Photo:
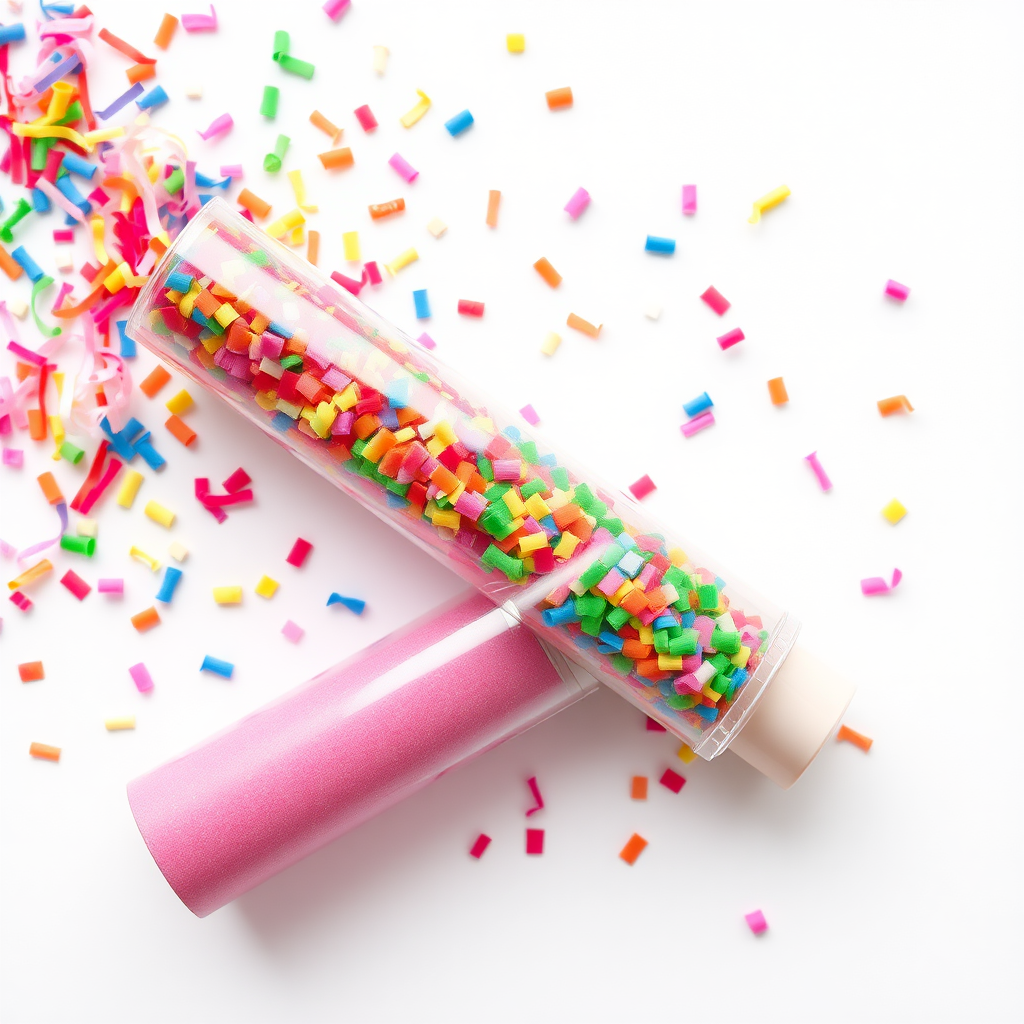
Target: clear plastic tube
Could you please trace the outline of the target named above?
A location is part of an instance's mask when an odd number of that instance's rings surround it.
[[[590,693],[598,683],[537,640],[531,631],[480,594],[454,600],[411,623],[163,765],[129,783],[128,797],[137,825],[157,865],[181,900],[201,918],[453,769],[522,732]]]
[[[543,638],[709,758],[727,748],[792,648],[799,627],[795,619],[750,589],[686,538],[659,525],[636,503],[556,451],[390,324],[223,203],[213,199],[185,229],[155,270],[132,311],[126,333],[226,400],[310,466],[530,626]]]

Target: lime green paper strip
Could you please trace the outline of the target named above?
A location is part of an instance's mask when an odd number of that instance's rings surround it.
[[[260,114],[269,119],[273,119],[276,117],[279,98],[279,88],[269,85],[264,87],[262,101],[260,108]]]
[[[54,283],[54,278],[44,275],[35,282],[32,289],[30,301],[30,310],[34,321],[39,331],[46,337],[54,337],[61,334],[61,327],[49,328],[43,323],[38,314],[36,308],[37,298],[41,292]]]
[[[280,171],[285,154],[290,144],[290,137],[283,135],[279,135],[273,152],[266,155],[264,159],[263,166],[264,170],[270,173],[276,173]]]
[[[274,37],[273,59],[285,71],[309,79],[313,77],[315,66],[310,63],[290,56],[290,37],[286,31],[277,30]]]

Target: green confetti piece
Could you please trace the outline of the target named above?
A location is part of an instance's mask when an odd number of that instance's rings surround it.
[[[670,638],[669,645],[669,654],[673,656],[689,656],[695,654],[698,646],[700,634],[696,629],[687,628],[681,630],[681,635],[674,638]]]
[[[602,565],[600,561],[596,561],[589,566],[579,577],[580,585],[585,589],[589,589],[597,584],[606,575],[608,570]]]
[[[715,626],[712,633],[711,640],[711,646],[721,653],[728,655],[734,655],[739,653],[741,645],[741,635],[739,631],[725,631]]]
[[[290,137],[283,135],[279,135],[273,152],[266,155],[264,159],[263,166],[264,170],[270,173],[276,173],[280,171],[283,159],[290,144]]]
[[[610,611],[606,617],[606,621],[612,629],[617,631],[629,620],[630,614],[627,610],[621,607],[617,607]]]
[[[582,619],[580,625],[582,632],[588,635],[596,637],[600,634],[602,621],[600,616],[588,617]]]
[[[259,111],[261,115],[270,119],[274,119],[277,113],[279,97],[279,90],[276,86],[264,86],[261,106]]]
[[[31,204],[22,196],[17,202],[14,209],[0,227],[0,240],[10,244],[13,240],[13,235],[12,228],[23,219],[32,209]]]
[[[613,667],[620,675],[629,675],[632,670],[634,664],[631,659],[619,653],[617,653],[611,656],[610,660]]]
[[[62,535],[60,542],[60,547],[65,550],[84,555],[91,558],[95,552],[96,542],[95,538],[73,535],[66,533]]]
[[[164,187],[169,194],[174,194],[181,190],[185,182],[185,175],[182,168],[176,167],[168,177],[164,181]]]
[[[718,607],[719,599],[718,587],[713,584],[702,584],[696,588],[700,610],[712,610]]]
[[[284,370],[294,370],[303,365],[303,361],[302,357],[296,354],[292,354],[287,356],[280,360],[280,364]]]
[[[553,482],[560,490],[567,491],[570,485],[568,471],[563,467],[557,466],[551,469],[551,477]]]
[[[68,107],[63,117],[54,123],[57,125],[64,125],[84,118],[84,112],[80,102],[75,99]]]
[[[64,441],[59,448],[59,453],[62,458],[74,465],[76,465],[81,461],[85,454],[84,450],[80,448],[68,441]]]
[[[53,145],[58,141],[56,138],[40,138],[31,140],[31,149],[30,168],[34,171],[43,171],[46,166],[48,154]]]
[[[546,484],[539,478],[534,477],[520,488],[521,495],[524,500],[542,491],[546,490]]]
[[[35,282],[32,289],[30,300],[30,311],[37,328],[45,337],[50,338],[59,336],[62,332],[60,327],[48,328],[39,317],[36,307],[38,296],[48,287],[54,283],[54,278],[44,275]]]
[[[310,80],[313,76],[316,67],[310,63],[290,56],[290,36],[285,30],[279,30],[275,32],[272,59],[285,71]]]
[[[585,594],[575,597],[573,602],[576,613],[582,618],[601,617],[605,610],[607,603],[604,598],[597,595]]]

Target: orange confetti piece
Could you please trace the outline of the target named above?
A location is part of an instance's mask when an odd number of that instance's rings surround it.
[[[887,417],[896,413],[909,412],[913,412],[913,407],[905,395],[899,395],[877,401],[878,410],[883,417]]]
[[[30,744],[29,753],[34,758],[58,762],[61,755],[61,748],[52,746],[45,744],[34,742]]]
[[[619,857],[628,864],[633,865],[639,856],[649,843],[638,834],[634,833],[620,852]]]
[[[872,739],[852,729],[845,725],[841,725],[836,737],[837,741],[842,741],[849,742],[858,747],[865,752],[869,751],[873,743]]]

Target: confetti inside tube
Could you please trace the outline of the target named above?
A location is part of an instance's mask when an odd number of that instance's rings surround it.
[[[146,516],[155,522],[168,529],[173,525],[176,516],[174,512],[155,501],[151,500],[146,505],[144,511]]]
[[[649,842],[638,834],[634,833],[620,852],[619,857],[629,865],[634,865],[636,861]]]
[[[34,758],[55,762],[59,762],[61,755],[61,748],[36,742],[31,742],[29,750],[30,755]]]
[[[805,456],[805,460],[810,466],[823,492],[827,492],[831,490],[833,486],[827,474],[821,464],[816,451]]]
[[[886,282],[885,295],[899,302],[905,302],[909,295],[909,287],[891,279]]]
[[[358,303],[340,287],[215,199],[206,203],[145,285],[129,320],[129,332],[210,386],[315,468],[499,602],[512,600],[527,622],[564,654],[594,670],[609,686],[657,719],[704,757],[750,735],[764,693],[792,707],[793,692],[771,680],[812,676],[828,695],[810,733],[816,741],[777,768],[762,760],[766,772],[789,786],[828,737],[849,697],[850,689],[824,670],[809,672],[806,651],[793,658],[793,624],[787,615],[737,582],[723,567],[692,555],[676,532],[657,525],[647,511],[537,440],[522,416],[513,416]],[[236,364],[226,362],[212,375],[202,355],[227,348],[215,331],[190,326],[180,308],[185,296],[166,282],[182,264],[207,280],[207,289],[247,297],[239,318],[255,339]],[[713,420],[708,409],[682,428],[688,433]],[[796,728],[794,715],[785,711],[775,721]],[[777,659],[786,661],[776,676],[766,675]],[[673,635],[656,620],[673,621]]]
[[[789,400],[788,392],[782,377],[778,377],[769,380],[767,384],[771,401],[773,405],[777,406],[787,404]]]
[[[849,742],[856,746],[866,753],[869,751],[873,743],[872,739],[852,729],[844,724],[840,726],[836,736],[837,741],[844,742]]]
[[[695,215],[697,211],[697,185],[682,185],[682,214],[689,216]]]
[[[210,655],[206,655],[203,660],[200,671],[203,671],[218,675],[226,679],[230,679],[233,675],[234,665],[227,661],[219,659]]]
[[[563,87],[546,92],[545,96],[547,104],[550,110],[566,109],[572,107],[573,103],[573,94],[571,88],[567,87]]]
[[[145,632],[160,624],[161,620],[155,607],[151,607],[131,617],[131,622],[134,628],[140,633]]]
[[[749,224],[756,224],[760,222],[763,213],[781,204],[791,193],[787,186],[780,186],[755,201],[753,205],[753,212],[749,220]]]

